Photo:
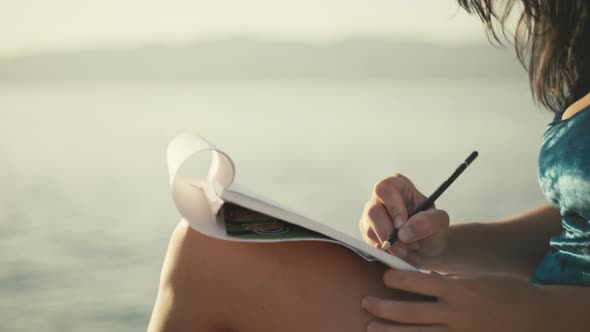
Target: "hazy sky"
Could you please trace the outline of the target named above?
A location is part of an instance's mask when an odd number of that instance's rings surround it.
[[[159,0],[0,0],[0,57],[31,53],[124,44],[167,43],[232,35],[249,35],[283,39],[321,40],[344,38],[348,36],[372,36],[419,39],[448,43],[460,43],[484,39],[480,23],[459,10],[455,0],[372,0],[368,1],[326,0]]]

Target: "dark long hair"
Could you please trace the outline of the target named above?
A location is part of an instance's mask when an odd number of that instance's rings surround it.
[[[543,105],[554,111],[560,110],[590,92],[590,0],[458,0],[460,6],[470,13],[477,14],[487,26],[488,35],[491,40],[502,44],[502,40],[510,38],[506,27],[512,18],[517,17],[517,23],[514,31],[514,42],[518,57],[528,71],[533,97]]]

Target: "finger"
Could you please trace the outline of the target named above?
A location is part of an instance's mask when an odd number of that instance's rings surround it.
[[[389,215],[386,211],[384,206],[379,202],[375,200],[371,200],[371,205],[367,210],[366,214],[367,218],[367,222],[369,226],[373,230],[376,235],[378,239],[379,243],[381,243],[388,239],[393,231],[393,225]]]
[[[413,302],[389,300],[372,297],[365,297],[362,302],[362,307],[368,312],[379,318],[385,319],[407,324],[437,324],[443,322],[442,316],[442,305],[436,302]]]
[[[421,256],[415,253],[409,252],[403,259],[404,261],[411,265],[415,267],[420,267],[422,263],[422,259]]]
[[[366,211],[368,207],[366,207],[360,222],[359,227],[363,240],[367,243],[372,246],[379,246],[380,244],[379,240],[376,235],[374,231],[369,224],[367,220]],[[367,205],[368,206],[368,202]]]
[[[405,325],[393,324],[376,321],[372,321],[368,326],[367,331],[370,332],[448,332],[449,330],[446,326],[440,325],[424,325],[420,326],[414,325]]]
[[[405,244],[400,241],[396,241],[388,250],[390,253],[399,257],[402,258],[406,257],[409,253],[413,252],[416,253],[419,248],[419,243],[415,242],[411,244]]]
[[[408,188],[410,181],[404,177],[398,174],[394,175],[394,176],[381,181],[374,186],[374,196],[384,205],[396,228],[402,227],[400,226],[407,221],[408,215],[407,203],[411,200],[411,196],[404,199],[403,194],[404,192],[408,193],[415,188]]]
[[[393,248],[394,248],[398,246],[406,248],[409,251],[418,251],[420,248],[420,242],[418,241],[410,243],[405,243],[401,241],[397,241],[390,247]]]
[[[378,238],[373,229],[369,227],[369,228],[366,235],[367,237],[366,242],[371,246],[379,248],[380,246],[380,242]]]
[[[398,235],[400,240],[405,243],[412,243],[429,237],[438,233],[445,232],[449,226],[449,216],[445,211],[436,209],[430,209],[423,212],[421,212],[411,217],[400,229]]]
[[[426,274],[421,272],[410,271],[387,270],[383,276],[384,282],[387,287],[406,291],[426,295],[430,295],[436,297],[440,297],[445,295],[451,285],[449,280],[439,276]]]
[[[405,246],[401,245],[396,245],[398,246],[392,247],[388,250],[392,254],[398,257],[403,259],[407,256],[408,250]]]

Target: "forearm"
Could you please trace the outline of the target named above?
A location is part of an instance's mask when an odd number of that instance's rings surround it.
[[[447,248],[440,258],[426,262],[426,268],[443,272],[459,274],[484,273],[506,273],[529,278],[535,267],[549,248],[549,238],[561,232],[560,218],[559,211],[555,208],[547,205],[498,222],[460,224],[451,226]]]
[[[576,286],[542,286],[541,289],[547,295],[548,315],[546,324],[549,328],[546,331],[555,331],[564,330],[570,332],[584,332],[590,330],[590,317],[587,312],[590,305],[590,287]]]

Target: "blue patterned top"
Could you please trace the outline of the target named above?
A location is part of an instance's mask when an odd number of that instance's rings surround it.
[[[550,239],[550,249],[538,266],[531,281],[538,284],[551,284],[590,285],[590,111],[590,106],[574,114],[570,119],[561,120],[563,110],[557,113],[553,121],[549,124],[543,137],[538,166],[538,178],[540,186],[548,200],[560,210],[562,218],[561,222],[563,229],[561,234]]]

